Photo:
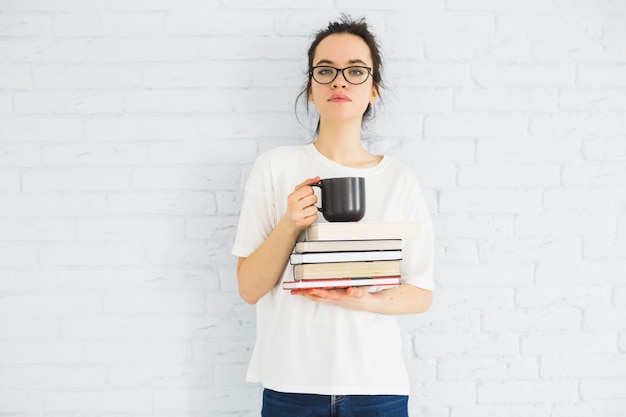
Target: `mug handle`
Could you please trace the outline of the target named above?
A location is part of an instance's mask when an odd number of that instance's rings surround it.
[[[320,191],[323,189],[323,185],[322,181],[317,182],[319,183],[309,184],[312,187],[317,187],[321,190]],[[323,207],[319,206],[316,206],[318,210],[318,211],[323,213]],[[320,199],[320,205],[321,203],[321,197]]]

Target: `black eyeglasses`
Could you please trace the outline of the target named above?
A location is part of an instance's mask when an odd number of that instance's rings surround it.
[[[320,84],[329,84],[334,81],[340,72],[341,72],[347,82],[354,85],[362,84],[367,81],[372,72],[372,68],[363,66],[352,66],[344,68],[337,68],[329,66],[316,66],[311,68],[310,74],[315,81]]]

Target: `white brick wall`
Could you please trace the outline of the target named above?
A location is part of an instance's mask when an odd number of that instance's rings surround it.
[[[301,84],[310,33],[344,10],[367,16],[382,40],[389,89],[369,131],[369,147],[409,162],[423,184],[437,229],[437,290],[434,306],[426,315],[401,317],[412,384],[411,415],[438,417],[624,417],[626,399],[626,2],[609,0],[322,0],[317,2],[182,0],[0,0],[0,416],[45,417],[258,416],[259,388],[242,382],[254,339],[254,309],[237,298],[234,259],[230,254],[246,173],[259,152],[279,144],[307,142],[310,134],[296,123],[292,104]]]

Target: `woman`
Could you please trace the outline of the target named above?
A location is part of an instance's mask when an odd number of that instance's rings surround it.
[[[318,33],[309,50],[309,77],[303,93],[314,105],[319,115],[317,137],[312,144],[280,147],[264,153],[256,161],[248,180],[233,253],[239,257],[237,273],[240,295],[246,302],[257,305],[257,338],[247,377],[248,381],[261,383],[264,387],[262,417],[300,416],[332,416],[339,408],[342,416],[365,416],[406,417],[409,390],[408,377],[402,357],[401,337],[395,315],[425,312],[432,302],[433,279],[432,275],[433,241],[430,217],[416,178],[410,169],[392,157],[370,154],[361,144],[362,124],[379,98],[381,82],[381,58],[377,43],[364,20],[354,21],[344,17]],[[365,176],[367,189],[366,214],[362,221],[418,221],[423,223],[423,237],[403,243],[402,284],[395,288],[373,293],[364,287],[330,290],[284,291],[279,282],[293,280],[293,271],[288,265],[289,256],[304,230],[318,220],[317,199],[310,185],[325,177]]]

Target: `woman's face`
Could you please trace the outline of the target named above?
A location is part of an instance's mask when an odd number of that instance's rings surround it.
[[[363,115],[369,104],[373,104],[378,99],[378,90],[373,84],[372,75],[362,84],[356,85],[348,83],[340,71],[330,84],[320,84],[314,80],[311,81],[311,89],[309,93],[309,100],[314,102],[322,123],[326,121],[348,121],[353,120],[361,123]],[[313,61],[313,66],[328,66],[338,68],[354,66],[372,67],[373,64],[369,48],[365,42],[358,36],[350,34],[334,34],[326,37],[317,46]]]

